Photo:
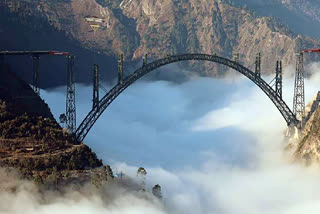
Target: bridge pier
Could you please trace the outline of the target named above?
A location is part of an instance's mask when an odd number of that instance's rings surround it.
[[[97,108],[99,107],[99,66],[96,64],[94,64],[93,77],[93,105],[92,109]]]
[[[261,54],[260,52],[256,55],[255,66],[255,76],[256,78],[261,77]]]
[[[73,68],[74,66],[74,57],[70,55],[68,55],[67,58],[67,88],[66,107],[66,124],[67,130],[71,133],[75,133],[76,131],[76,113],[75,94],[74,74]]]
[[[234,53],[233,56],[233,60],[237,63],[239,63],[240,59],[240,57],[239,53]]]
[[[121,54],[119,55],[118,66],[118,84],[122,84],[123,82],[123,70],[124,72],[123,67],[123,61],[124,59],[123,54]]]
[[[296,117],[302,121],[300,125],[303,127],[305,118],[305,102],[304,83],[304,74],[303,57],[303,53],[298,53],[297,56],[296,68],[295,79],[294,93],[293,108],[293,112]]]
[[[39,82],[39,62],[40,58],[39,55],[32,55],[33,65],[33,88],[34,92],[38,95],[40,95]]]
[[[299,140],[299,139],[301,135],[301,128],[298,127],[293,125],[289,125],[287,128],[286,135],[286,137],[292,139]]]
[[[280,96],[281,99],[282,97],[282,82],[283,78],[282,71],[282,61],[277,61],[276,70],[276,89],[275,89],[278,96]]]
[[[145,54],[143,58],[143,66],[144,68],[147,64],[147,54]]]

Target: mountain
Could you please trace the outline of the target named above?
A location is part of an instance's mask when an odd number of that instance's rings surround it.
[[[39,178],[43,181],[52,178],[53,174],[66,178],[66,175],[76,177],[82,174],[87,174],[93,169],[102,166],[102,161],[98,159],[95,153],[93,153],[89,147],[83,144],[79,144],[66,130],[62,129],[53,117],[47,104],[37,95],[33,91],[28,84],[25,83],[13,73],[6,68],[0,72],[4,78],[0,79],[0,134],[0,167],[12,167],[20,169],[27,178]]]
[[[266,1],[262,0],[238,0],[233,3],[239,6],[244,6],[262,16],[272,16],[276,18],[280,21],[289,26],[290,29],[296,33],[306,35],[320,40],[320,17],[319,13],[320,9],[320,2],[313,0],[270,0]]]
[[[32,29],[37,29],[39,23],[45,23],[48,28],[58,31],[75,44],[87,50],[98,53],[99,57],[108,56],[115,59],[120,53],[124,53],[126,62],[133,62],[128,66],[131,72],[146,52],[152,60],[171,54],[180,53],[205,53],[210,54],[215,53],[232,59],[233,53],[239,53],[241,62],[253,70],[255,57],[258,52],[263,52],[262,64],[264,73],[274,72],[275,63],[278,58],[283,60],[284,65],[295,63],[295,53],[304,48],[311,48],[320,46],[320,42],[293,32],[285,25],[270,17],[260,16],[249,10],[226,0],[186,0],[182,1],[174,0],[83,0],[39,0],[35,1],[23,0],[8,0],[1,3],[1,9],[6,11],[18,23],[23,23]],[[201,75],[220,76],[227,70],[220,66],[210,63],[191,62],[178,64],[182,67],[195,70]],[[94,34],[84,17],[98,17],[104,19],[100,29]],[[115,77],[115,61],[112,65],[103,67],[104,74],[108,74],[109,78]],[[7,19],[3,18],[0,27],[1,34],[5,35],[8,27],[4,27]],[[85,72],[89,76],[91,67],[88,71],[79,71],[80,75]],[[19,40],[18,36],[14,37]]]
[[[44,17],[39,14],[35,14],[29,13],[28,7],[24,5],[27,1],[22,1],[16,1],[20,9],[15,6],[13,8],[9,5],[5,5],[5,1],[0,1],[0,50],[22,50],[26,51],[51,50],[65,51],[75,55],[75,77],[77,82],[84,82],[89,83],[88,79],[91,79],[93,67],[93,63],[98,63],[101,69],[100,76],[103,81],[111,80],[117,76],[117,59],[113,57],[100,54],[94,54],[94,51],[84,47],[75,39],[70,36],[65,32],[54,26]],[[55,87],[59,85],[66,85],[67,60],[61,56],[44,56],[40,58],[40,87],[43,88]],[[32,59],[27,56],[5,56],[5,62],[10,65],[12,71],[13,71],[29,83],[32,83]],[[11,2],[7,1],[8,4]],[[33,1],[28,1],[32,3]]]
[[[308,111],[306,124],[303,130],[302,130],[299,142],[295,145],[293,147],[295,151],[294,154],[294,159],[302,161],[307,164],[318,163],[320,162],[320,104],[320,92],[318,92],[311,103],[306,108]]]
[[[50,120],[55,120],[48,106],[40,97],[36,95],[31,87],[23,81],[13,72],[8,68],[1,68],[0,72],[2,77],[4,77],[0,79],[0,97],[4,108],[10,108],[10,115],[23,115],[26,111],[30,116],[34,116],[36,117],[41,116]],[[2,116],[0,122],[3,123],[7,119],[11,118],[11,116]],[[9,112],[4,112],[5,114],[8,113],[9,115]],[[11,107],[4,107],[9,105]]]

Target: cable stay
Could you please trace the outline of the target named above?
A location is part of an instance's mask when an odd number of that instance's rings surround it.
[[[108,93],[108,91],[103,85],[99,84],[99,88],[101,89],[106,93]]]
[[[274,87],[276,82],[276,77],[275,77],[270,81],[269,85],[272,87]]]

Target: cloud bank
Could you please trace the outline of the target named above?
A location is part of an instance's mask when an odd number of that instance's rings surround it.
[[[144,166],[147,170],[147,190],[157,183],[162,186],[164,198],[163,205],[142,199],[135,195],[117,194],[112,205],[102,203],[103,194],[89,199],[85,197],[70,201],[66,198],[60,198],[49,206],[42,206],[27,197],[17,195],[7,198],[12,207],[17,207],[15,203],[32,204],[33,213],[49,213],[54,210],[64,213],[82,212],[101,213],[133,213],[216,214],[285,214],[318,213],[320,201],[320,176],[318,167],[305,168],[286,159],[283,152],[284,142],[283,134],[286,124],[281,115],[269,99],[252,83],[244,78],[217,80],[207,78],[194,78],[177,84],[169,81],[138,81],[115,100],[98,121],[86,139],[87,144],[107,163],[111,164],[114,170],[122,170],[129,176],[135,177],[137,167]],[[91,108],[91,86],[77,85],[77,106],[79,122]],[[64,111],[64,88],[59,88],[42,93],[52,110],[56,117]],[[318,63],[310,67],[314,74],[311,79],[306,80],[306,100],[310,100],[319,89],[320,77]],[[285,70],[284,89],[284,99],[291,108],[293,92],[292,66]],[[19,213],[18,211],[7,208],[3,213]],[[273,77],[263,77],[268,80]]]

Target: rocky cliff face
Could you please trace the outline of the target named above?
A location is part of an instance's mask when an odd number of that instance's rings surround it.
[[[57,29],[62,31],[78,41],[84,47],[109,55],[116,56],[120,53],[124,53],[127,61],[136,60],[141,60],[143,54],[148,53],[150,57],[155,58],[163,57],[167,54],[193,52],[210,54],[215,53],[232,59],[233,53],[238,52],[243,63],[248,67],[253,68],[255,56],[259,51],[263,51],[263,73],[269,73],[274,71],[274,62],[281,57],[285,65],[295,63],[295,52],[301,49],[320,46],[319,42],[303,36],[291,33],[289,29],[279,24],[271,18],[263,17],[257,17],[248,10],[233,6],[226,1],[218,0],[189,0],[185,1],[169,0],[103,0],[45,1],[9,0],[1,6],[6,7],[13,13],[20,17],[27,16],[36,16],[46,20]],[[220,75],[222,71],[217,65],[192,62],[188,65],[195,66],[199,73],[212,76]],[[95,16],[105,19],[100,29],[94,34],[85,20],[85,16]]]
[[[272,16],[276,18],[285,24],[289,26],[290,29],[299,34],[310,36],[314,38],[320,39],[320,17],[318,12],[320,9],[320,5],[319,1],[309,0],[267,0],[269,1],[261,0],[238,0],[233,2],[239,6],[245,7],[254,11],[259,15],[264,16]]]
[[[127,5],[124,9],[124,13],[137,20],[137,28],[142,40],[140,47],[135,51],[134,58],[140,58],[142,53],[147,52],[159,57],[164,53],[172,51],[174,53],[188,52],[213,53],[232,58],[232,53],[240,53],[240,60],[252,69],[255,57],[258,51],[263,51],[263,59],[262,63],[264,67],[263,71],[266,73],[274,71],[274,63],[278,57],[284,60],[284,64],[289,64],[294,62],[295,58],[294,53],[302,47],[312,46],[315,41],[299,36],[295,36],[286,28],[278,24],[273,20],[265,17],[257,18],[251,13],[244,9],[237,8],[221,1],[183,1],[149,0],[141,1],[128,1]],[[211,73],[216,71],[210,69],[206,71]]]
[[[3,114],[7,114],[7,118],[3,115],[0,116],[0,123],[3,123],[5,120],[15,116],[20,116],[26,113],[30,116],[41,116],[51,120],[55,120],[47,104],[38,96],[34,92],[30,86],[23,81],[14,73],[9,70],[9,68],[3,68],[5,69],[0,68],[0,74],[3,78],[0,78],[0,91],[1,105],[0,109],[3,110]]]
[[[80,174],[79,170],[86,170],[102,166],[102,161],[98,159],[88,146],[79,143],[68,133],[60,127],[53,117],[47,104],[37,95],[33,91],[29,86],[9,71],[0,71],[2,77],[0,81],[0,167],[11,167],[18,168],[23,172],[26,177],[33,177],[40,176],[42,181],[50,177],[54,173],[63,172],[67,173]]]
[[[310,111],[307,115],[307,122],[301,134],[301,136],[294,153],[294,158],[298,160],[301,160],[307,164],[318,163],[320,162],[320,104],[320,92],[318,92],[318,93],[315,97],[313,102],[309,104],[307,108]]]
[[[307,18],[311,19],[319,23],[320,23],[320,16],[319,12],[320,8],[320,3],[319,1],[309,0],[281,0],[281,3],[298,14],[302,14]]]

